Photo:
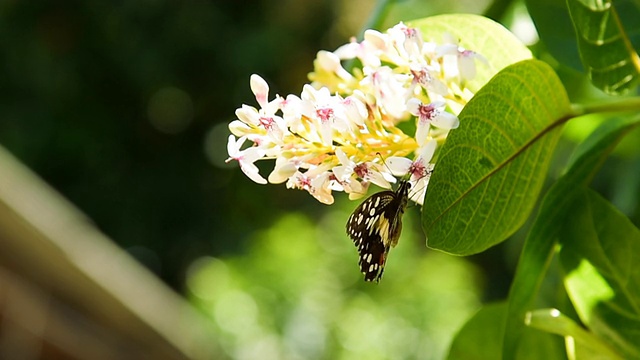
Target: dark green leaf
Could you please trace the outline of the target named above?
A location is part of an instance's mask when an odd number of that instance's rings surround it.
[[[637,257],[640,252],[640,232],[629,220],[607,201],[591,190],[585,189],[579,195],[568,210],[571,214],[561,232],[561,263],[566,273],[565,284],[569,295],[581,319],[590,329],[613,345],[628,358],[640,358],[640,297],[640,274]]]
[[[584,72],[576,42],[575,30],[574,30],[565,0],[526,0],[526,6],[533,21],[541,41],[545,44],[546,48],[553,57],[561,63],[574,69],[579,71]]]
[[[568,7],[575,29],[579,49],[583,64],[587,70],[595,86],[610,94],[619,94],[634,89],[640,78],[640,58],[637,50],[640,45],[640,11],[638,2],[620,0],[615,2],[611,0],[598,1],[594,0],[567,0]]]
[[[502,340],[504,332],[504,322],[506,318],[506,302],[486,305],[468,321],[458,333],[454,339],[447,359],[455,360],[460,359],[471,360],[500,359]],[[565,359],[563,352],[562,339],[556,336],[533,329],[529,329],[526,333],[525,339],[520,350],[517,355],[516,360],[530,360],[544,359],[548,360]]]
[[[455,337],[453,341],[448,355],[448,359],[463,359],[470,360],[495,359],[499,358],[504,327],[503,327],[506,309],[504,303],[488,304],[482,308],[470,319],[465,324]]]
[[[630,119],[615,118],[599,128],[577,149],[566,174],[561,177],[551,188],[544,198],[537,217],[525,242],[524,247],[509,294],[509,307],[503,352],[503,359],[514,358],[524,330],[524,320],[526,312],[532,309],[535,298],[555,250],[558,233],[565,223],[569,208],[573,199],[580,190],[588,184],[603,162],[619,141],[640,123],[640,118]]]
[[[460,255],[467,255],[477,253],[504,240],[521,226],[534,206],[544,180],[554,148],[559,138],[561,125],[570,112],[567,96],[557,76],[547,64],[536,60],[526,60],[505,68],[477,93],[460,114],[460,128],[451,133],[440,153],[435,171],[430,181],[423,212],[423,225],[430,247]]]

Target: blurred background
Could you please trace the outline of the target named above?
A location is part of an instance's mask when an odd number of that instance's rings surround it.
[[[235,163],[225,164],[229,121],[235,120],[234,111],[243,104],[256,105],[248,84],[251,73],[261,74],[271,86],[270,95],[299,93],[318,50],[333,50],[361,31],[376,8],[376,2],[339,0],[205,1],[146,0],[136,1],[29,1],[7,0],[0,2],[0,145],[86,214],[92,224],[136,260],[130,267],[141,265],[161,280],[158,284],[182,295],[194,308],[211,348],[202,358],[274,359],[443,358],[454,333],[481,304],[506,297],[522,235],[482,254],[463,259],[428,250],[418,223],[419,208],[409,208],[400,245],[392,251],[383,281],[377,286],[363,282],[357,266],[357,252],[343,230],[348,215],[358,204],[337,193],[335,206],[322,205],[305,192],[286,190],[284,185],[258,185],[246,178]],[[386,16],[381,30],[398,22],[441,13],[484,13],[489,5],[486,1],[399,1]],[[22,347],[5,339],[16,327],[8,326],[8,297],[0,285],[0,317],[5,355],[22,348],[24,358],[84,358],[82,354],[56,344],[54,353],[35,340]],[[519,20],[524,6],[517,1],[495,13],[527,42],[537,38],[530,22]],[[19,267],[8,266],[4,290]],[[53,294],[57,284],[38,283]],[[267,174],[274,164],[266,164],[261,173]],[[77,311],[72,302],[65,314]]]

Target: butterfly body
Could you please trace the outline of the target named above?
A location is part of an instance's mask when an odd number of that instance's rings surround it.
[[[353,212],[348,221],[346,228],[347,233],[354,242],[358,250],[360,270],[365,276],[365,281],[379,281],[382,276],[387,256],[390,248],[396,245],[400,236],[402,227],[402,217],[407,204],[409,190],[411,186],[408,181],[401,181],[396,191],[389,190],[376,193],[368,198]]]

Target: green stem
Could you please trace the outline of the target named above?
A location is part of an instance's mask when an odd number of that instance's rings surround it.
[[[618,100],[589,104],[572,104],[573,112],[573,116],[579,116],[598,113],[617,112],[636,111],[640,111],[640,97],[630,97]]]

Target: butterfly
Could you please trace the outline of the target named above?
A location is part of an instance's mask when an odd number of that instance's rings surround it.
[[[402,227],[402,217],[408,201],[409,192],[411,185],[408,181],[402,180],[395,191],[388,190],[373,194],[358,206],[348,219],[346,226],[346,232],[353,241],[359,252],[359,265],[365,281],[374,281],[379,282],[382,276],[387,256],[390,248],[396,245],[400,236]]]

